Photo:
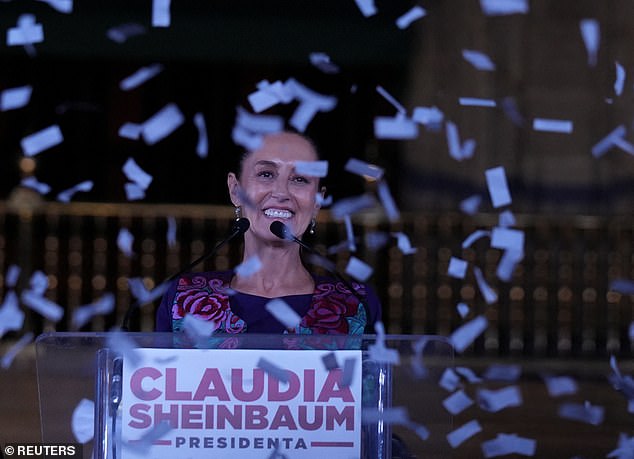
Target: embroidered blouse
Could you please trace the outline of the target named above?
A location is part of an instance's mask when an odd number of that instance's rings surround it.
[[[374,323],[381,318],[380,302],[375,292],[367,284],[351,283],[357,293],[356,297],[342,282],[334,278],[314,275],[315,289],[312,294],[300,294],[280,297],[302,318],[296,328],[287,328],[266,310],[266,304],[272,299],[234,291],[230,287],[233,271],[215,271],[186,274],[174,281],[163,297],[156,315],[156,331],[182,331],[184,315],[190,314],[207,321],[213,321],[215,325],[215,333],[282,333],[354,335],[363,334],[367,327],[366,333],[374,333]],[[357,296],[366,299],[365,304],[361,304]]]

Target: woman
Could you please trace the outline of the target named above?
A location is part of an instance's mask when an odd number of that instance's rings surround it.
[[[260,147],[244,155],[238,175],[229,172],[227,181],[230,197],[236,209],[236,216],[246,217],[251,225],[244,235],[244,262],[257,256],[262,266],[257,272],[247,275],[230,271],[191,273],[182,276],[174,282],[164,296],[157,312],[157,331],[180,331],[183,319],[187,313],[215,323],[215,333],[239,333],[244,332],[267,333],[335,334],[352,334],[373,333],[374,323],[380,319],[380,305],[377,296],[368,286],[353,283],[354,293],[335,278],[318,276],[308,271],[300,256],[300,246],[291,240],[281,239],[270,231],[271,223],[277,220],[285,224],[296,238],[300,238],[310,227],[314,229],[315,219],[320,207],[318,203],[319,178],[297,173],[295,161],[317,161],[318,157],[315,147],[308,139],[296,133],[282,132],[265,136]],[[266,310],[266,304],[273,298],[282,298],[301,318],[301,323],[289,330]]]

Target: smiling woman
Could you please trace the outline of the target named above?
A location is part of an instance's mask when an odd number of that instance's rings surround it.
[[[165,295],[157,313],[156,330],[161,331],[178,331],[184,328],[188,315],[210,322],[215,333],[236,333],[241,332],[284,333],[359,334],[373,331],[375,322],[380,319],[380,304],[375,292],[367,285],[346,282],[341,279],[315,275],[308,270],[301,257],[300,245],[296,243],[314,222],[319,209],[319,178],[299,171],[295,164],[318,161],[318,155],[313,143],[304,136],[289,131],[264,136],[259,147],[246,153],[241,162],[239,173],[229,172],[227,179],[229,193],[236,210],[236,217],[249,219],[250,227],[244,234],[243,266],[257,266],[253,269],[187,274],[175,280]],[[270,225],[281,221],[292,237],[284,239],[272,232]]]

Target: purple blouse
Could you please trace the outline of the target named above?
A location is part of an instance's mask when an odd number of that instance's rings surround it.
[[[300,294],[281,297],[302,319],[294,329],[288,329],[266,310],[265,305],[272,299],[230,290],[230,284],[233,271],[217,271],[213,272],[188,273],[175,280],[164,295],[156,315],[156,332],[182,331],[184,315],[191,314],[200,319],[215,322],[215,333],[287,333],[355,335],[374,332],[374,323],[381,318],[380,302],[376,294],[367,284],[351,283],[359,296],[366,299],[365,304],[360,303],[356,296],[341,282],[334,278],[314,275],[315,289],[312,294]]]

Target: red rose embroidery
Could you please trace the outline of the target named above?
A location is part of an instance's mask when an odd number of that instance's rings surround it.
[[[202,291],[187,291],[177,295],[177,297],[172,309],[173,319],[181,319],[187,314],[194,315],[201,319],[218,323],[222,321],[226,318],[228,311],[228,304],[224,301],[226,297],[224,295],[212,294]]]
[[[342,291],[340,286],[329,285],[328,287],[324,286],[319,289],[324,291],[315,297],[311,308],[304,317],[301,325],[311,329],[315,334],[348,334],[349,328],[346,318],[357,314],[358,302],[355,297],[346,291]]]

